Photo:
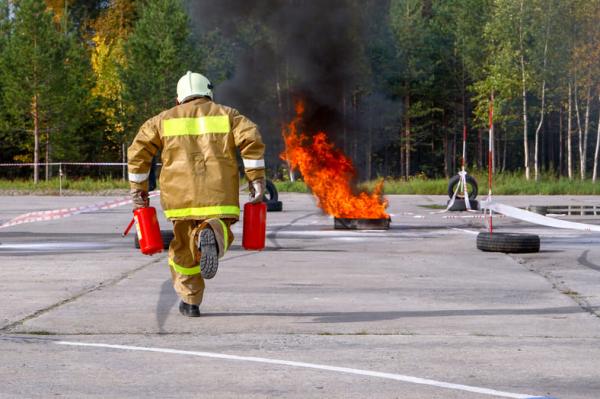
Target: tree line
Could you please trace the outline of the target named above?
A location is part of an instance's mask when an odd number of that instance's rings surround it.
[[[453,175],[461,163],[463,130],[467,133],[467,167],[486,167],[488,115],[492,97],[494,108],[494,170],[519,172],[528,179],[539,179],[542,174],[597,180],[600,141],[600,0],[331,0],[339,8],[352,10],[342,40],[351,43],[353,50],[348,82],[335,96],[337,109],[345,122],[331,137],[354,161],[361,178]],[[218,102],[220,85],[238,81],[241,56],[251,57],[263,46],[277,47],[280,33],[273,30],[260,14],[251,14],[231,28],[225,17],[212,25],[201,18],[195,1],[169,0],[0,0],[0,163],[80,161],[122,161],[123,152],[145,119],[174,105],[176,82],[188,69],[205,73],[215,83]],[[290,67],[294,55],[285,54],[268,67],[272,73],[262,79],[260,96],[235,96],[232,104],[253,119],[256,112],[267,146],[267,162],[274,176],[287,176],[280,154],[283,150],[281,126],[293,118],[293,102],[303,76]],[[305,7],[309,0],[273,0],[273,5]],[[51,176],[51,168],[35,168],[34,179]],[[320,18],[328,18],[326,4]],[[252,60],[260,65],[260,55]]]

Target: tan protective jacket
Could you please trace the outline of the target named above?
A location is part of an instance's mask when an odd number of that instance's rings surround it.
[[[148,179],[153,156],[162,149],[162,167],[159,180],[161,192],[161,204],[167,218],[176,219],[239,218],[239,179],[236,147],[240,150],[244,164],[246,175],[249,181],[265,177],[264,152],[264,145],[256,125],[236,110],[213,102],[207,98],[198,98],[167,110],[151,118],[143,124],[128,151],[128,168],[130,185],[132,189],[148,190]]]

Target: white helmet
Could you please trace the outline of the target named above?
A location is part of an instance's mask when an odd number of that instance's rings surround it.
[[[213,97],[212,89],[213,87],[209,80],[204,76],[198,73],[194,73],[189,71],[178,81],[177,88],[177,99],[180,104],[194,97],[199,97],[206,96],[212,99]]]

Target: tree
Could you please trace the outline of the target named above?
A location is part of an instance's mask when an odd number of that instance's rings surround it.
[[[142,122],[153,115],[165,109],[175,105],[175,90],[178,79],[188,70],[192,70],[197,63],[198,57],[190,40],[189,20],[180,0],[149,0],[140,10],[140,16],[127,40],[124,45],[126,64],[119,74],[124,84],[124,100],[130,107],[131,112],[126,116],[125,126],[136,130]]]
[[[8,148],[14,146],[14,135],[10,134],[9,129],[10,124],[9,120],[9,116],[4,105],[3,106],[4,100],[3,96],[0,96],[0,143],[3,143],[0,147],[0,160],[7,162],[13,159],[11,158],[6,158],[7,153],[13,153]],[[0,56],[3,56],[11,30],[11,25],[9,17],[10,13],[8,0],[0,0]],[[2,79],[0,73],[0,93],[4,92]]]
[[[104,126],[102,145],[108,153],[117,154],[121,151],[121,146],[126,142],[125,131],[123,122],[127,117],[127,110],[123,98],[124,86],[119,72],[126,67],[124,44],[132,30],[136,15],[136,6],[131,0],[114,0],[91,24],[94,34],[90,40],[93,44],[91,54],[91,64],[95,79],[95,84],[91,93],[96,103],[96,108],[103,118]]]
[[[436,89],[435,99],[444,110],[442,125],[451,129],[454,139],[458,130],[467,134],[473,126],[482,127],[471,121],[471,93],[469,87],[476,79],[482,79],[486,47],[482,42],[483,30],[490,13],[489,0],[449,0],[433,3],[433,22],[435,37],[430,46],[434,49],[436,69],[434,73],[436,80],[433,85]],[[444,129],[444,174],[448,177],[450,166],[448,160],[448,129]],[[483,161],[481,139],[481,128],[479,132],[478,158],[478,163],[481,167]],[[453,109],[457,108],[454,114],[454,123],[447,120]],[[470,158],[466,153],[464,162],[474,161],[475,157]]]
[[[77,129],[86,103],[85,54],[76,37],[68,32],[60,33],[56,30],[51,12],[47,11],[43,0],[22,0],[15,4],[12,28],[0,60],[0,77],[4,91],[3,95],[6,111],[11,119],[10,129],[14,132],[31,132],[33,137],[33,147],[30,138],[21,145],[22,150],[33,151],[34,173],[34,183],[38,181],[41,143],[44,138],[46,147],[45,158],[47,164],[50,160],[52,148],[50,136],[57,133],[58,145],[56,150],[64,151],[75,146],[75,140],[69,135]]]
[[[586,178],[589,133],[590,127],[590,114],[594,99],[594,90],[598,84],[600,76],[600,59],[599,55],[600,39],[598,32],[598,9],[600,5],[598,1],[579,1],[575,0],[573,13],[577,24],[574,34],[574,41],[572,51],[571,67],[573,79],[575,115],[578,134],[578,140],[580,175],[582,180]],[[585,110],[582,121],[579,103],[580,94],[583,90],[583,100],[585,104]]]
[[[411,109],[415,106],[411,102],[415,83],[427,75],[427,68],[429,64],[425,59],[423,52],[427,38],[426,21],[424,17],[423,0],[392,0],[390,4],[390,23],[396,39],[396,43],[400,65],[401,84],[397,93],[403,97],[404,128],[401,137],[401,159],[404,158],[404,164],[405,178],[411,174],[411,143],[413,139],[411,135]]]
[[[495,0],[491,6],[489,19],[484,28],[483,39],[485,54],[482,67],[477,80],[472,85],[475,116],[479,125],[483,127],[488,125],[488,113],[490,97],[494,96],[494,132],[498,137],[503,130],[505,145],[511,131],[507,128],[510,122],[518,118],[519,112],[518,100],[523,94],[523,84],[519,40],[519,5],[518,0],[503,1]],[[496,163],[499,158],[496,152],[496,146],[492,145],[493,152],[492,157],[493,161],[492,170],[496,171]],[[521,102],[521,110],[527,109],[526,103]],[[525,144],[524,150],[528,148]],[[524,144],[528,141],[524,140]]]
[[[539,122],[538,123],[535,131],[534,152],[534,177],[537,182],[539,179],[539,149],[540,135],[544,123],[544,119],[546,111],[546,86],[547,76],[548,54],[548,43],[550,39],[551,25],[553,14],[553,1],[548,1],[545,8],[540,14],[540,20],[544,21],[541,25],[542,29],[542,35],[541,40],[537,40],[538,43],[543,43],[543,48],[541,64],[541,70],[539,74],[542,82],[541,85],[541,101]]]

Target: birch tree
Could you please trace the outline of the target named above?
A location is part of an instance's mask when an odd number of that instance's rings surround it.
[[[542,130],[546,109],[546,81],[548,57],[548,43],[550,39],[550,34],[552,19],[553,1],[545,1],[546,5],[542,12],[543,24],[543,39],[542,66],[540,74],[542,82],[541,85],[541,101],[539,121],[535,130],[534,153],[534,177],[537,182],[539,179],[539,151],[540,133]]]
[[[580,177],[583,181],[586,177],[587,167],[588,144],[590,127],[591,109],[594,103],[596,87],[600,78],[599,68],[600,58],[598,53],[600,44],[598,21],[600,5],[598,1],[575,1],[574,15],[577,23],[574,35],[574,42],[572,54],[572,66],[574,85],[574,95],[575,115],[577,123]],[[584,110],[580,110],[580,92],[584,92],[581,101],[585,106]]]

